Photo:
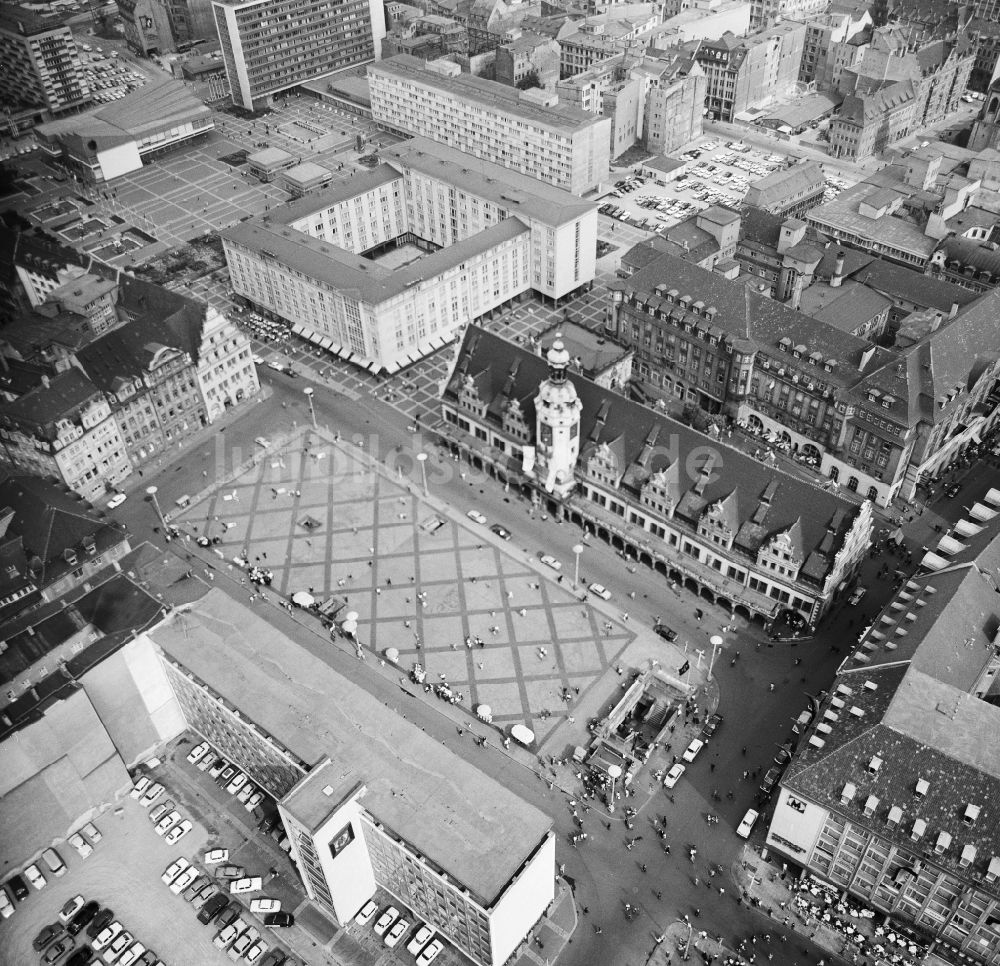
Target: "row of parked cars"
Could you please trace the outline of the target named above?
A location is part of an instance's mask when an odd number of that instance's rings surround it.
[[[119,922],[110,908],[104,908],[95,900],[86,901],[83,896],[77,895],[65,903],[59,913],[58,921],[44,927],[33,940],[33,949],[42,953],[40,963],[44,966],[82,966],[101,962],[115,966],[163,966],[162,961]],[[83,930],[90,941],[76,947],[77,938]]]
[[[264,793],[250,782],[247,776],[235,766],[213,753],[210,745],[204,741],[193,747],[186,760],[202,771],[208,771],[209,775],[225,788],[228,793],[233,794],[248,812],[252,812],[264,801]]]
[[[15,912],[15,905],[10,896],[18,903],[25,901],[30,895],[30,887],[39,892],[47,885],[47,879],[41,868],[45,868],[50,875],[60,877],[67,871],[66,866],[58,852],[53,847],[44,850],[39,861],[26,867],[22,873],[11,876],[0,888],[0,916],[5,919],[10,917]],[[92,853],[94,848],[102,839],[102,835],[94,824],[88,822],[81,830],[70,835],[67,840],[85,860]]]
[[[417,966],[429,966],[443,950],[443,944],[440,939],[435,938],[434,928],[422,922],[414,932],[406,946],[408,952],[416,958]],[[383,939],[384,944],[390,948],[395,948],[412,925],[394,906],[390,904],[374,922],[372,927],[375,934]],[[372,922],[378,911],[378,905],[372,900],[365,904],[355,917],[355,922],[363,926]]]
[[[172,800],[158,801],[164,795],[165,789],[161,783],[152,781],[148,776],[140,776],[136,780],[130,793],[131,797],[138,800],[140,805],[149,811],[149,818],[153,822],[156,834],[164,838],[168,844],[175,844],[193,828],[192,821],[183,818],[175,808]]]

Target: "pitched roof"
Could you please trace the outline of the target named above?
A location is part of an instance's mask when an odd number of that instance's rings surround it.
[[[846,253],[848,257],[844,272],[856,280],[891,297],[905,300],[923,307],[932,307],[949,313],[954,303],[962,307],[978,299],[980,294],[967,288],[917,272],[904,266],[847,249]],[[856,268],[849,267],[854,256],[863,263]]]
[[[804,577],[821,582],[832,567],[843,538],[858,515],[859,507],[804,480],[765,465],[741,452],[592,382],[572,371],[567,374],[582,404],[580,430],[582,463],[602,446],[615,455],[625,486],[637,495],[643,483],[659,473],[676,502],[675,516],[696,526],[703,512],[721,500],[736,533],[734,549],[756,560],[758,550],[777,535],[797,526],[794,538],[801,541]],[[499,422],[509,401],[517,400],[529,426],[535,423],[535,395],[548,374],[546,360],[474,325],[466,333],[443,396],[454,400],[467,379],[471,379],[491,419]]]
[[[857,285],[848,288],[835,298],[813,314],[813,318],[833,325],[847,331],[852,331],[859,326],[873,319],[892,305],[891,300],[877,292],[862,285]]]
[[[743,199],[743,204],[768,209],[782,210],[787,204],[790,198],[800,200],[800,196],[813,192],[821,197],[825,187],[825,176],[821,165],[814,160],[806,159],[788,168],[775,171],[751,185]]]
[[[17,425],[31,427],[33,432],[45,437],[54,436],[50,431],[53,423],[60,418],[74,416],[83,405],[99,395],[98,390],[85,374],[76,367],[72,367],[48,380],[48,385],[42,384],[24,395],[0,406],[0,415]]]

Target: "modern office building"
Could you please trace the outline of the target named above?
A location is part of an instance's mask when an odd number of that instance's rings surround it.
[[[311,80],[376,59],[380,54],[382,38],[386,35],[383,0],[214,0],[213,4],[219,39],[234,104],[250,111],[266,107],[276,94]]]
[[[457,453],[541,503],[551,513],[588,530],[631,558],[746,618],[770,622],[788,607],[814,623],[826,611],[838,589],[854,574],[868,548],[872,525],[872,505],[852,503],[762,462],[651,409],[588,380],[577,372],[561,339],[555,338],[544,358],[474,325],[468,330],[442,395],[441,438]],[[705,332],[716,331],[706,319]]]
[[[596,268],[597,207],[559,189],[484,161],[477,164],[459,151],[420,137],[382,151],[385,163],[367,173],[284,206],[264,217],[223,231],[223,242],[234,290],[243,300],[289,321],[296,332],[359,365],[375,370],[395,371],[451,340],[463,326],[533,291],[555,302],[592,284]],[[400,262],[400,247],[411,246],[409,259]]]
[[[887,933],[905,931],[939,962],[1000,963],[1000,850],[995,809],[1000,787],[1000,769],[995,751],[1000,737],[1000,712],[993,700],[1000,669],[996,580],[1000,551],[997,533],[1000,491],[984,485],[967,493],[968,510],[925,556],[920,570],[901,586],[844,661],[832,686],[816,703],[817,709],[783,777],[767,836],[767,846],[795,870],[871,908]]]
[[[151,82],[120,99],[98,108],[38,125],[35,133],[41,148],[83,180],[90,183],[103,183],[137,170],[157,156],[214,130],[212,111],[179,81],[165,79]]]
[[[72,111],[90,102],[91,92],[84,73],[75,39],[69,28],[56,17],[42,15],[31,9],[15,5],[4,6],[0,10],[0,93],[4,106],[12,111],[30,110],[42,119]]]
[[[404,54],[368,67],[373,120],[387,130],[424,137],[580,195],[597,188],[609,176],[610,120],[559,103],[558,95],[538,90],[520,91],[492,81],[461,73],[457,64],[443,61],[428,64]]]
[[[248,609],[214,589],[189,610],[179,611],[148,635],[162,652],[163,668],[188,724],[276,799],[308,897],[344,925],[382,887],[479,966],[502,966],[521,943],[554,898],[555,844],[551,819],[371,697]],[[282,654],[280,668],[271,658],[277,649]]]

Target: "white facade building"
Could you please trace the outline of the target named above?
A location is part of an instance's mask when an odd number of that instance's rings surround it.
[[[425,137],[458,149],[464,153],[509,168],[579,195],[597,188],[609,178],[611,121],[559,103],[558,95],[538,90],[520,91],[492,81],[458,72],[458,66],[449,62],[427,63],[409,55],[399,55],[367,68],[373,119],[384,129]]]
[[[197,364],[197,381],[203,397],[207,421],[211,423],[230,408],[256,394],[260,387],[248,336],[226,316],[208,306],[201,334],[201,342]]]

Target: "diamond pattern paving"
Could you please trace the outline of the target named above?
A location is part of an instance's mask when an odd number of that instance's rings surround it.
[[[368,457],[347,445],[309,432],[221,487],[176,519],[181,526],[221,539],[220,548],[228,560],[242,553],[274,572],[273,588],[285,596],[307,589],[319,598],[333,592],[347,595],[350,608],[359,614],[359,638],[365,649],[381,654],[388,647],[398,648],[403,670],[421,661],[432,683],[444,679],[463,695],[462,706],[491,705],[496,724],[527,723],[543,743],[599,676],[615,663],[634,635],[620,623],[607,628],[605,616],[579,601],[568,588],[538,573],[533,563],[496,538],[371,466]],[[481,637],[485,646],[467,646],[466,637]],[[575,699],[568,703],[559,696],[568,687]]]

